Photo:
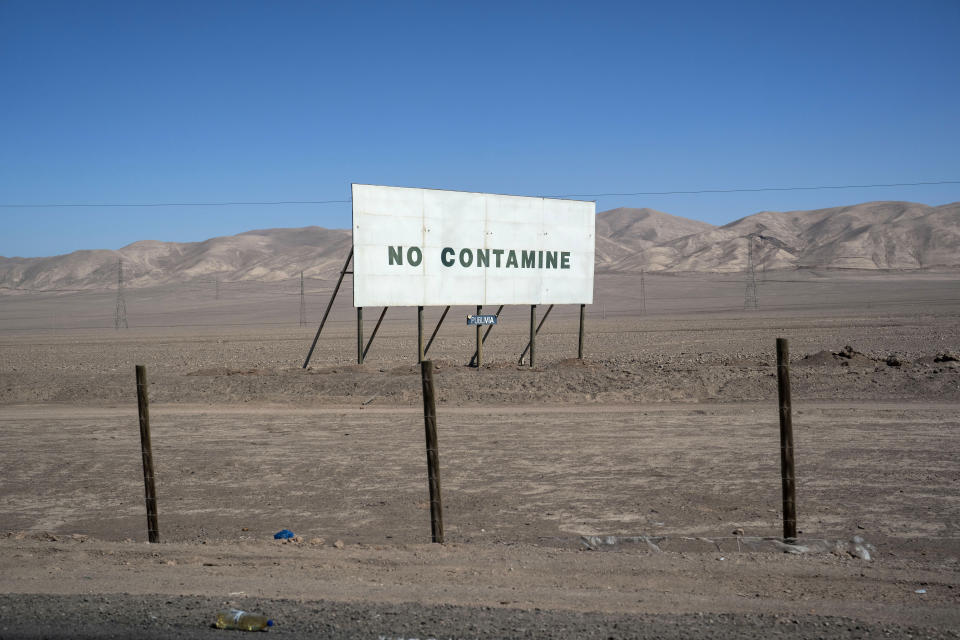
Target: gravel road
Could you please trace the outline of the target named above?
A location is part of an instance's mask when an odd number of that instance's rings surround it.
[[[800,616],[755,614],[620,615],[483,607],[365,604],[349,604],[326,601],[260,600],[252,601],[246,606],[273,617],[276,623],[269,633],[289,638],[307,638],[391,640],[464,640],[505,638],[660,639],[711,638],[774,640],[779,638],[802,639],[832,639],[888,637],[905,638],[958,638],[957,630],[940,630],[865,623],[847,618],[806,615]],[[215,612],[225,606],[222,598],[185,596],[136,596],[111,594],[90,596],[22,595],[0,595],[0,639],[56,639],[169,638],[197,639],[229,637],[238,632],[218,630],[210,626]]]

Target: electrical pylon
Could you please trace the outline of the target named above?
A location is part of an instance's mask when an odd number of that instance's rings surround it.
[[[640,291],[641,315],[646,315],[645,278],[645,270],[641,269],[640,280]]]
[[[754,234],[751,234],[746,237],[747,242],[747,260],[746,283],[744,309],[758,310],[758,303],[757,288],[755,268],[753,253],[753,246]]]
[[[300,307],[299,324],[301,327],[306,326],[307,322],[306,315],[306,310],[304,286],[304,278],[302,270],[300,273]]]
[[[116,331],[121,328],[128,328],[126,306],[124,292],[124,283],[122,259],[118,259],[118,281],[116,305],[114,322]]]

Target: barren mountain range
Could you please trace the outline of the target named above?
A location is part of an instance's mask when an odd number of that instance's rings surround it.
[[[637,273],[641,270],[675,272],[735,272],[745,270],[751,242],[756,266],[770,270],[806,268],[884,270],[960,269],[960,202],[934,207],[909,202],[873,202],[855,205],[808,211],[760,212],[719,227],[649,209],[619,208],[597,214],[596,271],[601,272]],[[85,250],[59,256],[36,258],[0,257],[0,291],[19,289],[89,289],[116,286],[118,258],[123,260],[125,283],[132,287],[203,279],[279,281],[300,276],[334,278],[350,248],[350,231],[308,227],[297,229],[267,229],[191,243],[140,241],[117,250]]]

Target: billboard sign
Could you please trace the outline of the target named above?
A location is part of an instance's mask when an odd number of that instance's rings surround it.
[[[417,306],[515,304],[592,304],[595,243],[595,202],[453,191],[354,184],[353,188],[354,306]]]

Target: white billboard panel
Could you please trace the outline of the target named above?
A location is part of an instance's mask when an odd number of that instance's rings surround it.
[[[417,306],[523,304],[592,304],[595,242],[595,203],[581,201],[437,190],[353,184],[354,306]]]

